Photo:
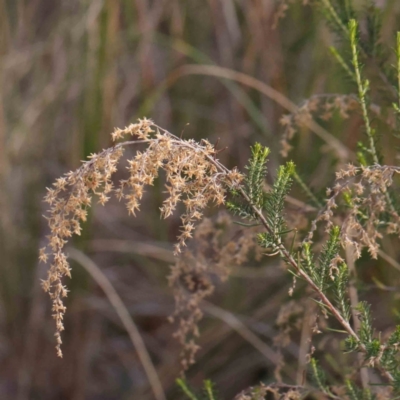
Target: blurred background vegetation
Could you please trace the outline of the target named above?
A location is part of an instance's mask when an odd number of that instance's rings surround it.
[[[349,93],[352,89],[327,49],[335,40],[318,11],[310,5],[292,1],[285,17],[277,21],[281,1],[265,0],[0,0],[0,399],[67,399],[71,400],[154,399],[136,351],[125,330],[102,290],[79,264],[74,264],[64,333],[63,360],[55,357],[54,326],[47,298],[39,286],[47,268],[37,263],[37,251],[47,234],[43,197],[54,179],[79,165],[89,154],[111,145],[110,134],[114,127],[122,127],[144,115],[173,132],[197,139],[206,138],[226,150],[218,156],[227,166],[243,168],[249,155],[249,146],[258,140],[272,149],[269,166],[272,175],[280,161],[279,142],[283,129],[279,122],[287,110],[275,98],[259,92],[264,83],[297,104],[317,93]],[[99,266],[118,292],[138,326],[155,365],[168,398],[181,398],[174,382],[179,372],[179,346],[172,335],[175,328],[167,320],[175,305],[166,277],[173,259],[171,250],[179,227],[179,215],[161,222],[158,211],[163,199],[162,184],[149,190],[138,218],[127,218],[124,206],[113,201],[105,207],[94,207],[81,237],[72,242]],[[287,293],[292,281],[273,258],[259,265],[248,264],[234,271],[228,282],[218,286],[201,324],[200,350],[196,364],[188,370],[187,378],[196,387],[207,377],[215,381],[221,394],[228,400],[248,386],[276,379],[279,350],[274,349],[278,315],[289,326],[280,306],[291,301]],[[292,155],[300,173],[315,191],[323,193],[333,181],[336,158],[313,133],[303,128],[295,140]],[[359,273],[365,284],[361,295],[373,297],[378,327],[383,330],[394,325],[398,291],[374,289],[372,276],[395,287],[398,275],[382,263],[365,260]],[[288,369],[282,372],[286,383],[301,383],[304,378],[304,344],[311,333],[305,328],[312,306],[299,295],[291,342],[280,351]],[[357,114],[344,122],[338,117],[318,122],[354,152],[362,120]],[[376,1],[384,20],[380,41],[393,48],[396,29],[400,30],[400,2],[396,0]],[[325,353],[332,377],[341,376],[337,356]],[[389,241],[383,246],[394,259],[400,250]],[[394,160],[393,137],[383,140]],[[213,65],[244,73],[238,77]],[[301,189],[294,187],[293,196],[304,199]],[[245,78],[255,78],[250,88]]]

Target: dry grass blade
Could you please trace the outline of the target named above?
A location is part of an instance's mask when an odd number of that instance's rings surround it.
[[[104,292],[120,318],[138,354],[140,360],[146,373],[154,395],[157,400],[167,400],[161,383],[155,368],[138,329],[123,302],[111,283],[108,279],[94,262],[80,251],[73,248],[68,249],[69,257],[79,263],[92,277]]]
[[[392,266],[399,271],[400,271],[400,264],[394,259],[382,250],[378,250],[378,255],[382,258]]]
[[[267,359],[276,366],[280,361],[280,356],[265,343],[261,340],[248,328],[243,324],[243,322],[232,313],[215,306],[208,302],[203,301],[203,307],[204,311],[216,318],[217,318],[223,321],[233,329],[248,342],[255,348]]]
[[[278,366],[282,361],[281,356],[255,334],[233,313],[216,306],[206,301],[202,301],[202,309],[208,314],[222,321],[235,331],[246,341],[250,344],[275,366]],[[285,369],[289,377],[293,379],[296,373],[288,364]]]
[[[173,254],[173,250],[162,246],[155,243],[145,242],[141,242],[126,240],[120,240],[116,239],[112,240],[97,239],[90,242],[91,249],[92,249],[96,252],[108,252],[129,253],[133,253],[141,256],[150,257],[162,261],[166,262],[171,263],[175,262],[175,258]]]
[[[259,80],[249,75],[227,68],[211,65],[193,65],[189,64],[181,67],[174,71],[168,79],[170,84],[183,75],[205,75],[218,77],[235,81],[255,89],[271,99],[292,113],[298,112],[298,108],[296,104],[292,102],[284,95],[270,86]],[[313,120],[305,122],[306,126],[330,146],[336,152],[338,157],[343,160],[354,159],[354,154],[330,133]]]

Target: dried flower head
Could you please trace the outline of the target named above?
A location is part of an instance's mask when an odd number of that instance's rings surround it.
[[[359,103],[354,95],[343,95],[331,94],[329,95],[316,95],[306,100],[300,105],[295,113],[283,115],[280,121],[280,123],[284,128],[281,141],[281,153],[283,157],[287,157],[292,147],[289,143],[293,138],[298,129],[308,126],[313,119],[315,114],[324,120],[332,119],[334,111],[337,111],[343,119],[347,119],[349,116],[349,112],[357,108]]]
[[[378,240],[382,238],[382,232],[400,235],[400,216],[393,203],[392,194],[389,190],[393,183],[393,176],[400,173],[400,169],[395,166],[377,165],[356,167],[352,164],[348,164],[336,174],[336,182],[332,188],[328,190],[328,198],[325,206],[319,213],[317,217],[312,223],[312,227],[305,241],[310,242],[317,227],[318,222],[323,221],[328,232],[334,224],[342,226],[340,236],[343,247],[350,246],[356,259],[360,258],[363,248],[367,248],[372,258],[377,258],[379,247]],[[341,212],[334,212],[339,207]]]
[[[255,387],[251,387],[240,393],[233,400],[263,400],[267,398],[272,398],[275,400],[299,400],[303,398],[306,392],[305,388],[301,386],[293,386],[280,383],[272,383],[268,385],[262,383]]]
[[[41,249],[39,259],[46,263],[49,257],[51,263],[47,278],[42,283],[43,289],[50,294],[53,304],[52,310],[56,323],[57,354],[61,357],[61,333],[64,328],[63,319],[66,309],[62,301],[67,295],[67,289],[62,281],[64,276],[72,276],[64,249],[68,239],[74,234],[80,235],[81,229],[81,222],[86,220],[87,210],[91,205],[93,195],[96,195],[100,204],[105,205],[113,194],[120,200],[124,200],[129,214],[134,215],[140,209],[140,205],[146,185],[152,185],[158,176],[160,169],[164,170],[166,178],[165,188],[168,195],[161,208],[161,217],[166,218],[172,214],[180,202],[184,205],[185,212],[181,215],[182,227],[175,249],[176,254],[180,253],[187,240],[191,237],[196,222],[202,218],[205,207],[211,202],[219,205],[224,203],[226,187],[235,187],[240,183],[241,175],[235,170],[231,171],[222,166],[215,158],[216,152],[213,145],[204,139],[201,143],[190,140],[183,140],[162,129],[146,118],[123,129],[116,129],[111,135],[114,140],[121,139],[130,134],[137,140],[123,142],[90,157],[80,168],[58,179],[49,190],[44,200],[51,206],[47,217],[51,233],[46,248]],[[128,163],[129,178],[122,180],[115,186],[112,180],[125,146],[143,144],[148,144],[145,150],[137,153]]]
[[[289,4],[293,3],[297,0],[280,0],[279,4],[278,5],[277,10],[274,15],[274,21],[273,19],[272,29],[276,29],[278,25],[280,20],[285,18],[286,16],[287,11],[289,7]],[[309,0],[303,0],[301,4],[306,5],[309,3]]]
[[[203,300],[214,292],[217,281],[225,281],[228,277],[232,266],[240,266],[253,255],[257,259],[261,257],[261,249],[258,245],[254,229],[238,230],[233,230],[231,218],[225,213],[221,213],[216,219],[205,218],[196,228],[194,232],[194,240],[189,247],[177,259],[176,263],[171,268],[169,283],[173,290],[176,305],[174,313],[171,318],[171,322],[177,320],[178,326],[175,336],[182,346],[181,359],[183,371],[187,369],[194,361],[195,355],[199,348],[195,341],[199,335],[198,325],[203,316],[201,304]]]

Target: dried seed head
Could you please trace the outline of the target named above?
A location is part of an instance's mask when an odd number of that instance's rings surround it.
[[[287,157],[292,147],[289,143],[293,138],[297,130],[300,128],[308,126],[312,120],[314,115],[318,115],[322,119],[327,120],[331,119],[334,111],[338,112],[343,119],[347,119],[349,116],[349,111],[357,108],[359,104],[356,98],[352,95],[316,95],[304,101],[297,109],[294,113],[283,115],[280,121],[280,123],[284,128],[281,141],[281,153],[283,157]]]
[[[242,177],[236,170],[230,171],[221,166],[215,158],[215,149],[206,139],[200,143],[190,140],[182,140],[155,125],[151,120],[145,118],[123,129],[117,129],[111,134],[114,141],[129,134],[140,140],[121,143],[98,154],[92,154],[80,168],[58,179],[48,191],[44,199],[50,206],[47,218],[51,233],[48,238],[48,245],[40,250],[39,259],[43,262],[51,261],[47,278],[42,283],[43,289],[50,294],[53,304],[53,316],[56,321],[57,354],[62,357],[60,332],[64,329],[63,320],[65,309],[63,299],[67,294],[67,290],[62,281],[64,276],[70,277],[71,273],[67,258],[63,250],[69,237],[75,234],[80,235],[82,222],[86,220],[87,210],[91,204],[93,195],[97,196],[99,204],[105,205],[113,192],[119,200],[125,200],[128,213],[134,215],[139,210],[144,191],[146,185],[152,185],[157,177],[160,169],[165,170],[166,182],[165,186],[167,197],[161,208],[161,217],[166,218],[172,214],[180,202],[184,205],[185,211],[181,216],[182,226],[175,249],[176,254],[180,253],[187,240],[192,237],[195,222],[202,218],[204,209],[209,203],[224,204],[226,188],[238,185]],[[129,177],[119,182],[115,189],[112,177],[122,156],[124,146],[144,142],[148,144],[147,148],[128,161]],[[49,247],[51,256],[46,252]]]
[[[182,347],[181,357],[182,369],[186,370],[195,360],[195,355],[199,348],[196,344],[197,337],[199,333],[198,325],[203,316],[202,301],[214,292],[217,280],[223,281],[228,278],[231,266],[238,266],[248,260],[251,254],[258,258],[257,250],[261,249],[258,245],[254,229],[238,230],[232,237],[232,221],[227,214],[221,214],[215,219],[204,218],[193,232],[194,240],[189,247],[179,255],[175,264],[171,268],[168,280],[173,290],[175,301],[175,310],[170,319],[172,323],[176,321],[178,326],[174,336],[178,339]]]
[[[341,226],[341,242],[344,248],[348,246],[352,249],[355,259],[361,258],[362,249],[367,248],[372,258],[377,258],[379,247],[378,241],[382,238],[382,231],[388,234],[400,234],[400,217],[393,205],[390,193],[388,191],[393,182],[393,175],[400,173],[400,169],[394,166],[376,165],[365,167],[355,167],[351,163],[336,173],[336,182],[333,187],[327,191],[329,197],[324,208],[320,212],[317,217],[312,223],[310,232],[305,239],[306,243],[311,241],[318,222],[324,221],[327,231],[335,224]],[[341,213],[333,211],[341,204]]]

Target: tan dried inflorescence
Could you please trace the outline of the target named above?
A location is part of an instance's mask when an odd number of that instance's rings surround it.
[[[112,191],[113,187],[111,176],[116,170],[116,165],[122,154],[122,148],[109,149],[97,155],[93,154],[90,161],[85,162],[77,171],[68,173],[64,177],[57,179],[52,188],[48,190],[45,200],[50,206],[48,222],[51,233],[48,237],[48,246],[40,250],[39,260],[47,263],[49,256],[46,251],[50,249],[51,266],[48,271],[47,279],[42,281],[42,288],[49,293],[53,303],[52,308],[53,316],[56,321],[56,329],[57,353],[61,358],[62,354],[60,346],[62,342],[60,334],[63,329],[63,317],[66,309],[63,303],[68,291],[62,281],[63,276],[71,277],[70,267],[63,249],[68,240],[73,234],[80,235],[82,222],[86,221],[88,207],[90,206],[93,194],[98,194],[100,203],[104,204],[108,199],[107,195]]]
[[[279,4],[278,5],[277,10],[274,15],[274,20],[272,25],[272,29],[276,29],[278,25],[280,20],[286,17],[286,14],[289,8],[289,4],[293,3],[297,0],[280,0]],[[302,4],[305,5],[309,4],[309,0],[302,0]]]
[[[378,240],[382,238],[382,231],[388,234],[395,234],[400,235],[400,216],[393,204],[392,194],[389,190],[393,183],[394,174],[400,174],[400,168],[395,166],[379,165],[357,167],[350,163],[336,174],[336,182],[333,188],[327,191],[328,198],[326,205],[319,213],[317,217],[312,223],[311,230],[305,241],[310,242],[317,227],[317,223],[321,221],[325,223],[327,232],[334,225],[341,225],[340,237],[343,247],[351,246],[355,259],[361,258],[362,249],[367,248],[372,258],[377,258],[379,247]],[[343,213],[333,212],[341,205],[345,206]]]
[[[292,300],[288,302],[283,304],[282,304],[279,310],[275,323],[277,328],[279,332],[274,338],[274,345],[281,347],[286,347],[291,342],[290,335],[293,330],[299,330],[303,322],[304,313],[305,309],[304,302],[297,300]]]
[[[170,322],[177,320],[178,326],[175,336],[182,346],[181,359],[183,371],[187,369],[194,361],[195,355],[199,348],[195,341],[199,335],[198,325],[203,316],[202,305],[203,300],[214,292],[217,280],[224,281],[228,278],[232,267],[241,266],[246,261],[253,257],[259,261],[262,256],[262,249],[258,244],[254,229],[239,230],[235,232],[232,220],[225,212],[214,219],[205,218],[196,228],[193,235],[194,239],[190,247],[179,256],[169,275],[169,283],[173,290],[176,307]]]
[[[287,385],[279,383],[274,383],[267,385],[262,383],[255,387],[251,387],[236,396],[233,400],[263,400],[267,398],[270,398],[269,393],[274,400],[299,400],[305,397],[306,391],[304,387],[291,385]]]
[[[281,118],[280,123],[284,128],[281,141],[281,155],[286,158],[292,147],[289,143],[293,138],[297,130],[304,127],[307,127],[311,121],[313,121],[315,115],[324,120],[328,120],[332,118],[334,111],[338,111],[342,119],[347,119],[349,116],[349,111],[356,109],[359,105],[357,98],[352,95],[342,95],[333,94],[329,95],[319,95],[313,96],[309,99],[305,100],[295,113],[286,114]]]
[[[145,186],[153,184],[161,169],[165,171],[165,185],[168,195],[161,208],[161,214],[164,219],[171,215],[180,202],[184,205],[185,212],[181,215],[182,227],[175,249],[176,254],[180,253],[187,239],[191,237],[195,222],[202,218],[204,208],[211,202],[219,205],[224,203],[226,187],[235,187],[243,177],[235,170],[227,170],[215,158],[216,152],[213,145],[204,139],[201,143],[190,140],[183,140],[154,124],[151,120],[144,119],[123,129],[117,129],[112,133],[113,141],[132,135],[136,140],[123,142],[90,157],[80,168],[58,179],[49,190],[44,200],[50,204],[48,219],[50,230],[48,246],[40,250],[40,260],[46,262],[52,259],[47,278],[42,283],[43,289],[50,294],[53,304],[52,310],[56,323],[57,354],[61,357],[61,333],[63,329],[63,317],[66,310],[62,299],[67,296],[67,290],[62,281],[64,276],[71,276],[69,264],[63,249],[69,237],[75,234],[80,235],[82,222],[86,220],[87,209],[91,204],[93,195],[97,195],[99,204],[105,205],[113,193],[120,200],[125,200],[129,215],[139,210]],[[121,180],[116,186],[111,179],[116,170],[125,146],[141,144],[148,145],[142,153],[138,151],[133,159],[128,160],[129,178]]]

